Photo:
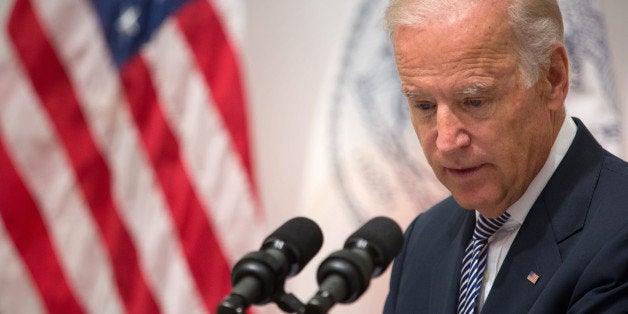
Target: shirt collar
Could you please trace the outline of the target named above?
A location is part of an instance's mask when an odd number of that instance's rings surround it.
[[[522,224],[529,211],[556,169],[566,154],[574,139],[577,131],[577,127],[574,121],[570,118],[566,117],[562,124],[561,128],[544,165],[536,176],[531,182],[526,191],[521,198],[511,205],[506,211],[511,215],[508,221],[504,224],[503,228],[513,227]],[[476,219],[479,214],[476,210]]]

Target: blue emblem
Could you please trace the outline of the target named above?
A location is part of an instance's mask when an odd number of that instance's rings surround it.
[[[600,11],[596,0],[559,0],[563,15],[565,27],[565,42],[568,52],[572,71],[571,75],[570,94],[567,100],[566,107],[569,114],[581,118],[597,139],[606,148],[617,153],[620,145],[620,122],[617,118],[621,116],[618,97],[615,88],[615,78],[611,61],[611,56],[607,38],[605,19]]]

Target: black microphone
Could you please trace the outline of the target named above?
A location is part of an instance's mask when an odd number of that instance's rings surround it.
[[[283,288],[286,278],[297,274],[312,258],[320,250],[323,240],[322,231],[316,223],[307,218],[297,217],[286,222],[265,239],[259,251],[250,252],[237,262],[232,271],[231,280],[233,288],[230,294],[221,303],[216,310],[218,314],[236,313],[243,313],[252,304],[266,304],[276,297],[280,297],[284,293]]]
[[[325,313],[336,303],[351,303],[361,296],[368,287],[371,279],[381,275],[400,250],[403,244],[403,235],[399,226],[391,219],[384,217],[377,217],[370,220],[347,239],[344,245],[344,249],[334,252],[321,263],[317,273],[317,280],[319,284],[319,290],[306,305],[304,314]]]

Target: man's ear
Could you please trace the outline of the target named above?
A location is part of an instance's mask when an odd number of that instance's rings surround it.
[[[565,47],[562,43],[557,43],[551,48],[550,58],[550,62],[548,70],[545,74],[545,78],[549,84],[548,89],[546,94],[546,98],[551,109],[559,109],[563,107],[565,98],[566,98],[569,87],[569,64],[567,54]]]

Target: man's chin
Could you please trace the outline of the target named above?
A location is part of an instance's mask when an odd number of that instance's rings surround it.
[[[494,207],[494,203],[484,198],[480,198],[475,195],[458,195],[454,194],[453,196],[457,203],[463,208],[469,210],[476,210],[480,211]]]
[[[501,206],[495,205],[495,202],[491,202],[483,201],[485,202],[473,201],[467,201],[463,200],[459,201],[454,197],[459,205],[463,208],[469,210],[476,210],[486,218],[495,218],[499,217],[503,213],[505,209]]]

